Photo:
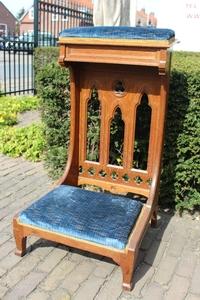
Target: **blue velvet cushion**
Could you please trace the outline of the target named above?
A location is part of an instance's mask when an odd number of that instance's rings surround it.
[[[119,249],[125,249],[131,231],[142,208],[142,204],[135,200],[120,196],[115,195],[84,190],[76,187],[61,185],[41,198],[19,214],[19,221],[26,224],[77,238],[82,239],[107,246]]]
[[[60,37],[71,37],[92,38],[96,38],[119,39],[123,39],[156,40],[168,40],[174,37],[175,35],[174,31],[170,29],[162,29],[147,27],[131,27],[121,26],[117,27],[111,26],[98,26],[94,27],[81,27],[66,29],[60,33]]]

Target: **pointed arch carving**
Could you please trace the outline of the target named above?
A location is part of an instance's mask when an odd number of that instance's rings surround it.
[[[90,92],[90,97],[88,98],[87,105],[87,124],[86,145],[86,160],[95,162],[99,162],[100,150],[100,137],[101,117],[101,103],[99,99],[99,95],[96,86],[93,85]]]
[[[109,164],[120,166],[124,165],[123,164],[123,156],[124,138],[125,124],[122,117],[122,112],[119,106],[117,106],[114,111],[113,114],[112,118],[110,122],[110,138],[109,157]]]
[[[149,103],[149,98],[147,93],[143,91],[140,95],[140,99],[139,104],[136,109],[136,121],[135,130],[134,149],[132,166],[134,169],[147,170],[149,145],[150,131],[151,119],[152,111],[151,107]]]

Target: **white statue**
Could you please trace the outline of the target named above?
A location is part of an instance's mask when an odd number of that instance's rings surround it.
[[[94,4],[93,21],[95,26],[135,26],[135,6],[136,0],[93,0]]]

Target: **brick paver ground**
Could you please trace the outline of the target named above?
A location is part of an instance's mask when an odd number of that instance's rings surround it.
[[[18,123],[14,126],[17,127],[24,127],[30,125],[32,123],[37,123],[41,121],[41,112],[37,110],[32,110],[30,111],[26,111],[22,113],[21,112],[18,116]]]
[[[88,253],[79,251],[51,242],[32,237],[28,238],[28,253],[22,258],[15,256],[14,251],[15,245],[12,233],[12,218],[16,213],[52,188],[52,184],[45,172],[41,163],[30,163],[21,158],[13,159],[0,155],[0,299],[16,299],[43,300],[48,299],[59,300],[63,299],[86,300],[94,299],[103,300],[127,300],[132,299],[163,300],[195,300],[200,299],[200,221],[187,215],[183,217],[162,212],[159,217],[159,226],[155,229],[149,228],[141,247],[134,279],[134,288],[132,292],[122,292],[121,287],[122,278],[120,268],[108,259]]]

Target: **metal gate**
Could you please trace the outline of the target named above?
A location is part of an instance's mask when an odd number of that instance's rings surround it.
[[[56,46],[59,34],[63,29],[67,28],[83,26],[93,26],[93,12],[91,7],[80,5],[77,1],[59,0],[50,0],[46,1],[40,0],[34,0],[34,6],[35,20],[34,24],[35,42],[35,46]]]
[[[34,93],[35,90],[34,85],[34,47],[58,46],[57,45],[59,34],[63,29],[73,27],[93,25],[93,21],[92,8],[91,8],[78,4],[77,0],[72,1],[64,0],[34,0],[34,22],[32,25],[32,33],[30,30],[16,36],[0,37],[0,95]]]
[[[0,43],[0,95],[13,94],[17,94],[34,93],[34,84],[33,57],[34,43],[27,40],[26,35],[20,36],[12,36],[1,38]]]

